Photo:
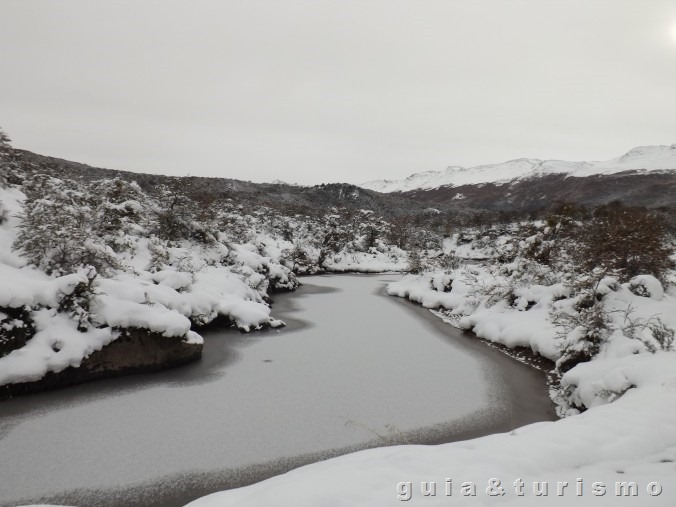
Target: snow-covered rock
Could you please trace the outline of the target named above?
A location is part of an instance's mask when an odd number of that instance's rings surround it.
[[[635,294],[642,295],[660,301],[664,296],[664,290],[660,281],[651,275],[639,275],[629,280],[629,287]]]

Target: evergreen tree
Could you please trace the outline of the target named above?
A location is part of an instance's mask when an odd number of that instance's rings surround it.
[[[100,273],[118,267],[118,262],[112,250],[101,242],[95,233],[96,213],[87,191],[72,181],[64,181],[42,174],[38,174],[24,182],[23,188],[26,198],[17,237],[13,248],[20,251],[31,263],[49,274],[62,274],[71,273],[84,266],[92,266]]]
[[[409,252],[409,257],[407,266],[406,271],[412,274],[419,274],[425,270],[424,264],[420,250],[416,247],[412,247]]]
[[[9,185],[16,185],[21,184],[23,180],[20,169],[18,160],[18,156],[11,146],[11,141],[7,134],[0,128],[0,187],[5,187]]]

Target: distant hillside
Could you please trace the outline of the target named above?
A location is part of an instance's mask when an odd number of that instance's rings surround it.
[[[282,182],[268,183],[254,183],[228,178],[176,177],[99,168],[17,149],[24,165],[56,177],[87,181],[114,177],[137,182],[144,191],[151,193],[161,184],[178,183],[196,193],[219,199],[228,199],[244,205],[265,206],[277,209],[285,213],[313,215],[334,207],[343,207],[356,210],[369,209],[385,217],[418,216],[423,220],[438,209],[448,220],[465,223],[479,217],[489,221],[498,215],[515,217],[548,209],[556,202],[568,201],[594,207],[617,199],[630,205],[660,208],[672,227],[676,227],[676,169],[667,169],[676,158],[676,146],[635,148],[623,156],[603,163],[520,160],[468,169],[453,168],[437,173],[418,173],[401,182],[369,183],[366,188],[348,184],[335,183],[312,186],[289,185]]]
[[[543,209],[558,201],[568,201],[592,207],[607,203],[618,199],[626,204],[652,208],[676,206],[676,171],[640,173],[628,171],[609,175],[598,175],[583,177],[572,177],[561,174],[551,174],[536,178],[518,179],[509,183],[489,183],[461,185],[456,187],[443,187],[427,190],[416,190],[394,194],[404,197],[409,197],[428,204],[442,206],[448,202],[459,201],[470,207],[499,211],[523,211]]]
[[[268,206],[306,214],[310,214],[333,207],[345,207],[355,209],[369,209],[385,216],[414,215],[426,212],[417,201],[406,197],[390,195],[364,189],[355,185],[334,183],[318,185],[310,187],[286,184],[282,182],[268,183],[254,183],[229,178],[187,177],[182,178],[144,173],[139,173],[94,167],[79,163],[37,154],[23,150],[16,150],[20,155],[23,164],[56,177],[85,181],[116,177],[129,181],[136,181],[144,191],[151,192],[159,185],[178,180],[184,181],[195,191],[221,199],[229,199],[249,205]],[[451,204],[449,208],[457,209],[459,214],[464,206]]]

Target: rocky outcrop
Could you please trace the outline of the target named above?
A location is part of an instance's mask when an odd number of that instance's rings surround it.
[[[123,335],[100,350],[93,353],[83,360],[79,367],[69,367],[57,373],[49,372],[39,380],[31,382],[8,384],[0,387],[0,399],[73,385],[94,380],[131,374],[151,372],[177,366],[200,359],[203,345],[199,343],[189,343],[180,337],[168,337],[142,329],[126,329]]]

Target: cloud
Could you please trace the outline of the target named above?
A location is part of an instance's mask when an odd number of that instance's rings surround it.
[[[350,0],[294,1],[96,2],[5,1],[0,7],[0,42],[3,48],[3,78],[0,82],[0,121],[18,146],[41,153],[119,169],[174,174],[218,175],[260,181],[278,178],[309,183],[403,177],[416,171],[500,161],[518,157],[585,159],[611,158],[638,144],[672,143],[676,124],[676,73],[673,68],[674,47],[667,36],[672,3],[659,0],[646,5],[620,0],[549,2]]]

